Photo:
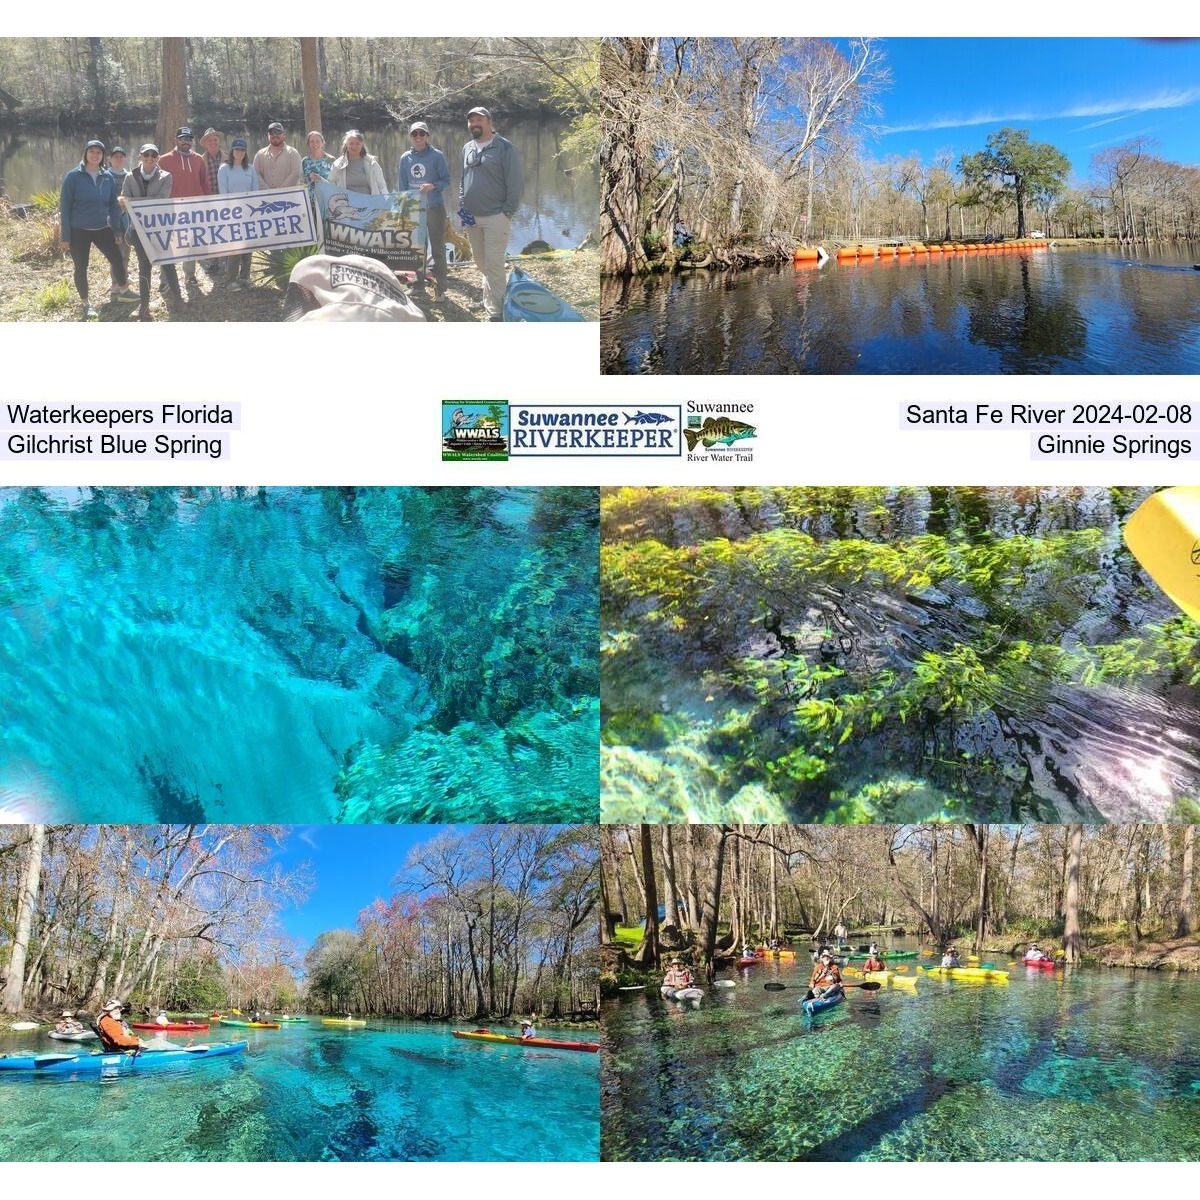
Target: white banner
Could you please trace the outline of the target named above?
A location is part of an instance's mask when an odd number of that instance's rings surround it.
[[[306,187],[298,186],[253,192],[169,199],[125,199],[134,228],[151,262],[156,265],[246,253],[250,251],[313,245],[319,241]]]

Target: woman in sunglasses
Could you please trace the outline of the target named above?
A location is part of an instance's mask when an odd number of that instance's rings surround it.
[[[143,144],[139,152],[139,165],[127,174],[123,186],[122,199],[167,198],[171,196],[172,176],[159,167],[159,148],[153,144]],[[140,306],[136,314],[139,320],[148,321],[153,319],[150,310],[150,295],[152,268],[149,258],[136,231],[131,228],[130,233],[139,264],[139,292]],[[181,300],[177,270],[173,264],[162,265],[160,287],[169,308],[174,308]]]

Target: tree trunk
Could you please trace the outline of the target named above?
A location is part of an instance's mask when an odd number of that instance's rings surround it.
[[[1063,943],[1067,962],[1073,964],[1080,960],[1082,952],[1082,942],[1079,907],[1080,868],[1082,852],[1083,825],[1073,823],[1068,830],[1068,856],[1066,894],[1064,908],[1064,930]]]
[[[976,899],[977,903],[975,936],[973,948],[974,952],[981,955],[986,938],[988,909],[987,904],[988,882],[988,855],[989,827],[983,824],[977,825],[968,824],[966,827],[975,844],[978,858],[978,865]]]
[[[679,926],[679,903],[672,835],[672,827],[665,823],[661,828],[665,901],[665,924]]]
[[[160,150],[164,153],[174,147],[174,132],[187,121],[186,38],[164,38],[162,40],[162,75],[159,116],[156,132],[156,139]]]
[[[321,120],[320,100],[321,82],[318,64],[317,38],[305,38],[300,38],[302,82],[304,99],[304,116],[306,132],[316,131],[323,132]]]
[[[636,958],[642,965],[657,969],[660,960],[658,914],[658,903],[652,847],[652,827],[648,824],[640,824],[640,840],[644,881],[644,895],[646,910],[646,921],[644,938]]]
[[[1194,859],[1195,825],[1187,825],[1184,830],[1181,877],[1179,897],[1176,936],[1181,938],[1190,936],[1192,932],[1192,898],[1194,875]]]
[[[703,904],[702,927],[702,954],[707,973],[711,978],[715,953],[726,845],[732,826],[717,826],[717,844],[714,851],[714,859],[711,873]]]
[[[641,208],[646,184],[644,174],[651,153],[647,140],[645,109],[657,70],[658,40],[654,38],[622,38],[605,41],[601,51],[604,62],[602,73],[607,82],[605,122],[607,132],[601,147],[600,273],[627,277],[644,269],[648,262],[642,240],[644,219]]]
[[[0,997],[0,1011],[12,1015],[21,1012],[25,981],[25,967],[40,885],[46,830],[45,825],[31,825],[29,829],[30,837],[27,855],[18,888],[17,913],[10,956],[3,993]]]

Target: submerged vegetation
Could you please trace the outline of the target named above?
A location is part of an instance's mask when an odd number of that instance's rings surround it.
[[[11,656],[6,679],[8,738],[0,769],[0,797],[29,819],[45,811],[75,819],[257,819],[385,821],[595,820],[597,728],[596,493],[588,488],[500,489],[496,488],[389,489],[97,488],[60,493],[29,488],[0,497],[0,551],[6,614],[0,626]]]
[[[928,820],[1180,819],[1200,789],[1200,748],[1196,740],[1199,629],[1156,591],[1120,541],[1120,525],[1149,489],[624,488],[602,496],[602,804],[605,820],[895,821]]]

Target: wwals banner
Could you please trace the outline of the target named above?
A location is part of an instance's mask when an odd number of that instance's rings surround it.
[[[324,228],[324,253],[331,255],[356,254],[370,257],[385,263],[394,271],[422,272],[425,265],[426,226],[418,195],[411,193],[391,193],[379,195],[362,195],[319,180],[313,185]]]
[[[157,265],[264,250],[313,245],[319,240],[305,187],[290,187],[255,192],[170,199],[125,199],[134,228],[151,262]]]

